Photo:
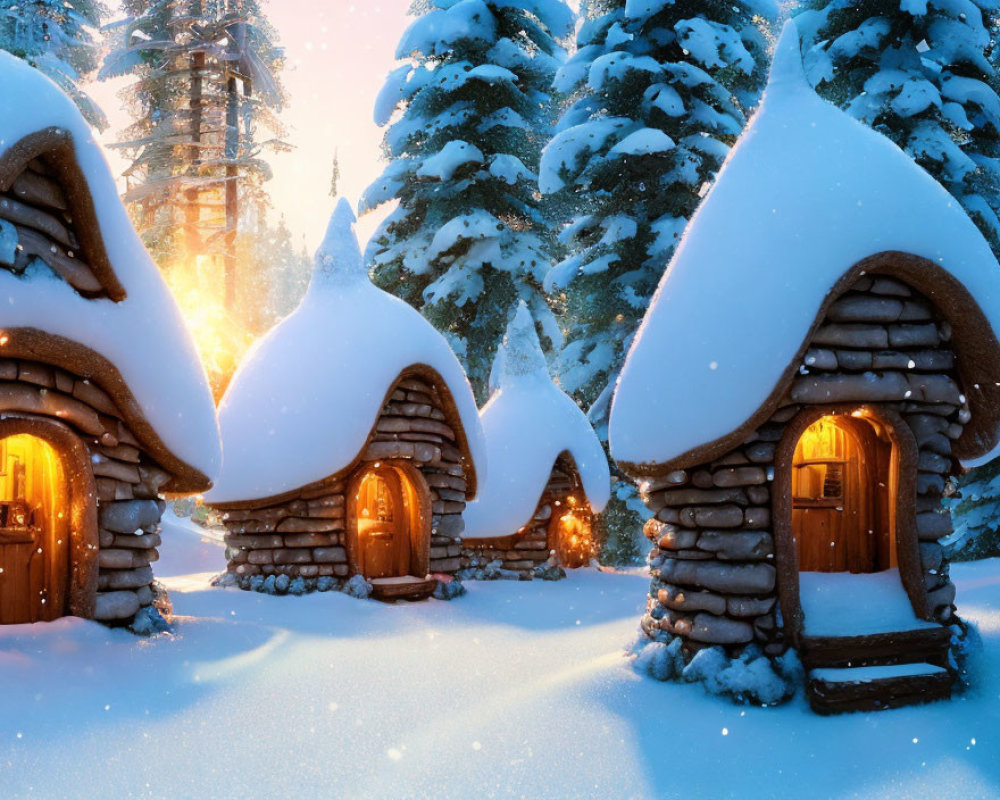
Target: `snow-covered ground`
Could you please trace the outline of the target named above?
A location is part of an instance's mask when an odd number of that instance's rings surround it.
[[[952,702],[887,712],[823,718],[810,714],[801,697],[778,709],[741,708],[707,696],[697,686],[662,684],[635,674],[622,654],[635,630],[648,580],[639,571],[609,575],[583,569],[561,583],[471,583],[468,595],[455,601],[392,606],[330,594],[281,598],[208,587],[209,578],[223,563],[222,545],[173,520],[165,526],[163,558],[157,566],[179,615],[177,635],[147,641],[77,619],[0,630],[0,798],[459,797],[873,797],[984,798],[1000,796],[1000,560],[953,567],[963,613],[978,623],[986,645],[977,689]]]

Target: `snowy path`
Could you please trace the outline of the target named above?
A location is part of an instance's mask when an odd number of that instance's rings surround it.
[[[167,531],[158,573],[171,588],[175,611],[181,616],[177,637],[147,641],[77,620],[0,630],[0,798],[373,797],[884,797],[983,798],[1000,796],[1000,560],[953,568],[965,614],[979,623],[987,647],[978,691],[950,703],[869,715],[818,718],[799,699],[780,709],[739,708],[706,696],[696,687],[657,683],[634,674],[620,653],[633,635],[647,580],[641,574],[576,573],[563,583],[473,583],[466,598],[393,607],[334,594],[278,598],[207,587],[208,576],[222,565],[221,546],[175,526]]]

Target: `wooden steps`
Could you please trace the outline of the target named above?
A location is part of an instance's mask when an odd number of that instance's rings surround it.
[[[399,577],[381,578],[368,579],[372,587],[372,597],[378,600],[389,602],[397,600],[409,600],[414,601],[426,599],[432,594],[437,584],[437,580],[433,578],[421,578],[414,576],[403,576]]]
[[[816,712],[822,714],[856,711],[874,711],[950,698],[954,677],[947,669],[933,665],[909,663],[879,666],[815,669],[808,674],[807,693],[811,708]]]
[[[951,632],[943,626],[935,626],[904,631],[850,636],[803,636],[800,650],[802,659],[807,668],[820,667],[844,667],[923,662],[946,666]]]
[[[955,677],[948,664],[949,629],[939,626],[905,631],[854,636],[803,637],[800,653],[807,673],[806,691],[811,708],[821,714],[885,709],[949,698]]]

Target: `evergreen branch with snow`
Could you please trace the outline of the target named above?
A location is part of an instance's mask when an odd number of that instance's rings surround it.
[[[538,194],[537,174],[541,150],[552,132],[553,110],[552,80],[565,55],[560,42],[572,31],[573,13],[559,0],[532,0],[516,3],[505,0],[434,0],[413,8],[420,14],[402,36],[396,55],[406,62],[390,73],[376,102],[375,121],[386,128],[384,150],[389,162],[380,178],[369,187],[359,204],[362,213],[396,199],[399,204],[372,237],[366,254],[377,284],[412,304],[446,335],[466,367],[480,402],[485,399],[493,355],[518,300],[526,301],[549,348],[560,345],[561,332],[541,286],[556,244]]]

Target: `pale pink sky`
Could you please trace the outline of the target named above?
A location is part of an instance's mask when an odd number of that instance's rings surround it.
[[[400,35],[412,19],[406,15],[411,0],[356,0],[282,0],[264,5],[286,51],[287,65],[282,77],[289,101],[281,116],[289,129],[288,140],[296,147],[291,153],[268,157],[275,175],[268,185],[276,212],[284,214],[298,242],[303,240],[311,253],[319,243],[334,202],[328,193],[334,148],[338,148],[341,171],[340,192],[354,203],[367,185],[378,177],[382,167],[380,148],[382,130],[373,123],[373,103],[386,75],[395,66],[394,53]],[[111,128],[99,138],[110,143],[129,120],[115,94],[123,82],[118,81],[87,87],[111,119]],[[359,235],[363,245],[379,220],[374,213],[360,220]],[[111,150],[107,154],[117,177],[125,163]]]

